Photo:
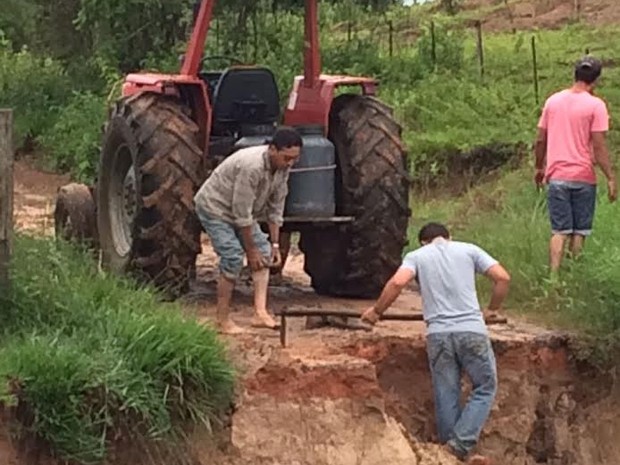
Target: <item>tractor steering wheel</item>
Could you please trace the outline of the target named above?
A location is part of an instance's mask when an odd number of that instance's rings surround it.
[[[235,57],[227,55],[210,55],[202,58],[200,64],[200,68],[201,72],[204,72],[205,66],[204,66],[206,62],[219,60],[228,62],[228,65],[241,65],[245,64],[242,61]]]

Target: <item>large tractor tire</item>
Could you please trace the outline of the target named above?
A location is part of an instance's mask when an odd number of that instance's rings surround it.
[[[92,190],[87,185],[74,183],[70,183],[59,188],[57,194],[54,215],[55,237],[81,245],[91,249],[96,249],[98,240],[95,203]]]
[[[176,298],[186,291],[195,269],[196,256],[200,251],[200,225],[193,208],[193,197],[202,182],[202,152],[197,143],[199,130],[195,122],[187,116],[186,108],[176,99],[155,94],[145,93],[119,100],[112,111],[106,128],[100,161],[97,191],[98,209],[97,219],[103,265],[114,272],[132,274],[141,281],[153,284],[171,298]]]
[[[409,192],[410,180],[407,170],[407,155],[401,140],[401,127],[395,120],[389,107],[372,97],[345,94],[335,98],[330,114],[329,138],[335,145],[338,157],[337,180],[337,214],[345,216],[355,216],[354,222],[345,228],[312,229],[301,234],[300,247],[305,255],[305,270],[312,280],[312,285],[318,294],[340,297],[363,298],[376,298],[388,280],[401,264],[403,249],[407,242],[407,230],[410,213],[409,206]]]

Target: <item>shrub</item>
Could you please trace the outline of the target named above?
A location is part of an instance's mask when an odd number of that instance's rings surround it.
[[[0,41],[0,105],[14,109],[15,116],[16,144],[21,147],[26,141],[37,137],[53,125],[62,105],[67,101],[70,95],[71,82],[60,63],[49,58],[37,57],[25,49],[16,53],[11,51],[8,43]]]
[[[98,160],[102,129],[106,116],[106,102],[104,98],[92,93],[87,92],[83,93],[75,93],[69,103],[59,111],[55,124],[48,129],[37,139],[46,150],[46,154],[55,169],[71,173],[74,179],[88,183],[94,179]]]

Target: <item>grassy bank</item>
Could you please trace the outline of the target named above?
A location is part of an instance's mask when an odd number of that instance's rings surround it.
[[[19,237],[16,242],[11,293],[2,295],[0,321],[3,333],[0,343],[0,379],[9,381],[0,385],[1,397],[5,405],[15,405],[10,416],[21,434],[36,437],[62,458],[84,464],[99,463],[113,447],[116,436],[122,432],[124,442],[180,438],[184,426],[199,423],[210,426],[230,403],[234,375],[222,345],[214,331],[183,319],[177,305],[162,305],[150,290],[136,290],[132,284],[98,272],[90,257],[54,241]]]

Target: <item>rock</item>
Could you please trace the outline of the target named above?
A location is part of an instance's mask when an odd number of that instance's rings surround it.
[[[281,402],[272,397],[262,395],[246,400],[240,410],[235,413],[232,435],[232,444],[241,454],[243,463],[262,463],[276,465],[380,465],[387,463],[391,465],[452,465],[456,461],[437,461],[442,452],[437,448],[426,450],[420,446],[414,451],[403,430],[395,420],[387,415],[371,401],[367,402],[344,399],[311,399],[303,403],[290,401]]]

